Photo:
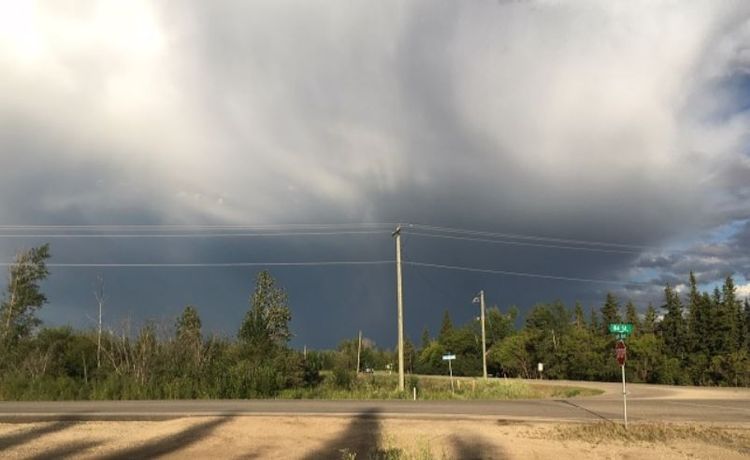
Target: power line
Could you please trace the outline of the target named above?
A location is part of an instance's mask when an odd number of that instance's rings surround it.
[[[508,238],[562,243],[624,248],[637,249],[659,250],[659,248],[650,246],[618,243],[610,243],[598,241],[568,239],[530,235],[505,233],[490,232],[444,227],[415,224],[405,224],[404,228],[407,232],[411,228],[413,228],[436,232],[464,234],[482,237]]]
[[[536,278],[556,280],[605,284],[613,284],[627,286],[637,285],[646,286],[654,285],[651,283],[637,282],[633,281],[627,282],[611,280],[593,279],[552,275],[500,270],[486,269],[458,266],[438,264],[427,263],[412,261],[404,261],[403,264],[419,267],[424,267],[462,271],[503,275]]]
[[[374,260],[370,261],[322,261],[300,262],[238,262],[216,263],[47,263],[46,266],[52,268],[202,268],[207,267],[211,268],[222,267],[257,267],[261,266],[276,267],[299,267],[322,266],[345,266],[394,264],[395,260]],[[0,266],[11,266],[16,265],[15,263],[1,262]]]
[[[311,232],[287,232],[265,233],[189,233],[167,234],[110,234],[106,233],[86,234],[67,234],[63,233],[51,234],[4,234],[0,232],[0,238],[74,238],[78,239],[89,238],[235,238],[258,237],[276,237],[299,236],[330,236],[353,235],[370,235],[375,234],[390,235],[390,231],[374,230],[355,230],[351,231],[333,231]]]
[[[575,250],[606,253],[625,254],[640,254],[640,251],[621,249],[614,249],[591,247],[582,247],[570,246],[536,243],[513,241],[491,239],[468,237],[452,235],[445,235],[406,231],[405,233],[414,236],[433,238],[449,239],[466,241],[483,242],[497,244],[537,247],[570,250]]]
[[[197,224],[113,224],[91,225],[63,225],[59,224],[19,225],[0,225],[0,231],[37,230],[61,230],[110,231],[154,231],[169,230],[173,231],[188,230],[196,231],[201,230],[259,230],[263,231],[278,230],[315,230],[380,227],[391,228],[396,224],[390,223],[339,223],[317,224],[276,224],[254,225],[219,225]]]

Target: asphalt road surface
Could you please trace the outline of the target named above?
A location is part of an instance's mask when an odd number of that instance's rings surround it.
[[[602,389],[606,392],[600,396],[562,399],[495,401],[418,401],[400,400],[378,401],[276,400],[104,401],[46,402],[0,402],[0,421],[93,420],[158,420],[190,416],[319,415],[355,415],[370,414],[382,417],[425,418],[423,419],[490,417],[502,420],[555,421],[616,421],[622,419],[622,387],[614,383],[567,382],[544,382],[548,384],[564,384]],[[630,421],[660,421],[730,423],[750,423],[750,389],[730,389],[660,386],[651,385],[628,385],[628,416]]]

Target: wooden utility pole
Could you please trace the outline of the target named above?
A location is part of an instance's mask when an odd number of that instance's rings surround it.
[[[482,347],[483,369],[483,377],[486,381],[488,377],[487,368],[487,357],[486,344],[485,321],[485,301],[484,292],[482,289],[480,292],[481,325],[482,333]]]
[[[97,276],[97,287],[94,293],[96,299],[98,304],[98,323],[97,346],[97,368],[99,368],[101,364],[101,348],[102,326],[102,313],[104,301],[104,281],[102,276]]]
[[[398,388],[403,393],[405,384],[404,369],[404,349],[403,326],[403,303],[402,280],[401,245],[401,227],[398,226],[393,234],[396,242],[396,264],[397,286],[397,298],[398,320],[398,357],[399,379]]]
[[[361,352],[362,336],[362,332],[360,329],[359,334],[358,344],[357,355],[357,374],[361,373],[360,372],[360,356]]]

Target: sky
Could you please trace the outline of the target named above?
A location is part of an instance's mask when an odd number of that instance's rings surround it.
[[[644,309],[649,302],[659,306],[666,282],[682,290],[691,270],[705,290],[733,275],[741,296],[750,296],[750,3],[743,1],[612,0],[344,1],[27,1],[0,0],[0,258],[9,263],[18,251],[49,241],[53,264],[188,264],[261,263],[246,266],[54,267],[43,286],[50,302],[39,312],[46,324],[91,327],[97,310],[93,292],[98,277],[105,279],[105,323],[114,330],[149,318],[168,326],[187,303],[197,305],[207,333],[234,335],[246,310],[257,271],[267,267],[289,295],[295,346],[330,347],[360,330],[380,345],[392,347],[396,336],[394,227],[403,223],[404,260],[428,265],[404,265],[405,329],[414,341],[426,325],[435,333],[446,308],[458,322],[471,321],[479,313],[471,298],[483,288],[489,305],[526,311],[536,302],[564,301],[598,308],[608,290]],[[262,266],[266,262],[370,261],[378,264]],[[484,233],[448,232],[433,227],[471,230]],[[78,233],[110,237],[69,237]]]

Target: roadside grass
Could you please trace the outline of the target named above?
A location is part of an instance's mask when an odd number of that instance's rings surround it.
[[[349,449],[341,449],[341,460],[448,460],[449,458],[445,452],[438,456],[432,452],[429,443],[425,442],[417,442],[415,449],[410,451],[396,446],[392,439],[381,439],[379,446],[371,449],[362,456],[360,456],[355,452]]]
[[[750,454],[750,428],[722,427],[709,425],[666,423],[631,423],[626,430],[623,425],[606,422],[588,424],[569,424],[556,426],[553,430],[553,436],[560,440],[578,440],[595,444],[617,441],[625,443],[643,443],[660,444],[678,441],[692,441],[718,447],[730,448],[744,454]]]
[[[278,398],[287,399],[367,399],[380,400],[413,398],[413,388],[417,389],[417,399],[424,400],[500,400],[562,398],[577,396],[589,396],[601,394],[600,390],[586,388],[539,384],[532,384],[515,379],[485,381],[479,378],[468,378],[456,379],[452,390],[450,380],[441,377],[417,376],[408,376],[406,384],[406,390],[402,393],[397,390],[397,375],[362,374],[351,379],[347,386],[338,385],[332,375],[323,375],[323,382],[314,387],[289,389],[281,392]]]

